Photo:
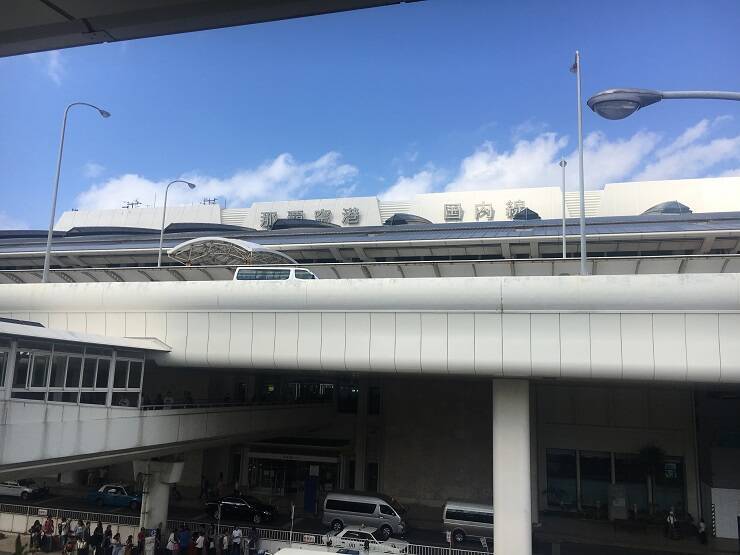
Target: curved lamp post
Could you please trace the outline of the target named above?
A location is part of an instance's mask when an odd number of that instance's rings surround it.
[[[56,172],[55,184],[53,189],[51,211],[50,222],[48,230],[47,240],[42,278],[42,283],[47,283],[50,265],[50,257],[56,206],[59,186],[60,174],[64,145],[66,127],[68,114],[70,109],[75,106],[86,106],[96,110],[103,118],[107,118],[111,115],[109,112],[89,103],[81,102],[73,102],[66,107],[64,114]]]
[[[597,114],[607,119],[614,120],[624,119],[640,109],[658,102],[664,99],[712,99],[740,101],[740,92],[714,91],[658,91],[646,89],[610,89],[596,94],[587,101],[588,106]]]
[[[158,255],[157,268],[161,267],[162,250],[163,242],[163,237],[165,225],[165,221],[167,205],[167,197],[170,186],[176,183],[182,183],[187,185],[191,190],[197,186],[190,182],[183,180],[174,180],[169,183],[166,188],[164,202],[159,244]]]

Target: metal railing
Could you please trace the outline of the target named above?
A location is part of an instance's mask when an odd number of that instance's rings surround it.
[[[0,503],[0,521],[3,515],[14,515],[26,518],[23,530],[3,530],[7,532],[25,532],[32,524],[34,519],[42,520],[50,515],[56,521],[63,518],[73,521],[81,520],[85,522],[108,524],[133,528],[138,528],[139,524],[138,516],[43,507]],[[330,547],[327,542],[330,536],[325,534],[269,528],[256,528],[259,541],[274,542],[285,546],[273,546],[273,549],[293,545],[303,545],[326,546],[327,551],[335,551],[339,546]],[[228,534],[236,527],[251,529],[249,525],[220,524],[216,522],[208,522],[174,519],[170,519],[162,533],[163,542],[166,542],[168,536],[171,531],[176,531],[185,525],[192,531],[202,531],[217,535]],[[408,544],[402,551],[402,555],[492,555],[488,552],[429,545]],[[242,553],[246,554],[247,549],[248,531],[242,539]]]
[[[50,516],[54,519],[81,520],[84,522],[90,521],[91,523],[102,522],[106,524],[111,524],[127,526],[138,526],[139,522],[138,516],[109,513],[102,513],[80,510],[75,510],[11,504],[0,503],[0,513],[5,513],[28,516],[29,517],[39,517],[39,520]]]

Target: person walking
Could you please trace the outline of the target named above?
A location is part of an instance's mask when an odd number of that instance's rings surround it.
[[[179,545],[177,535],[175,531],[171,531],[167,542],[166,549],[168,555],[177,555],[179,552]]]
[[[39,549],[40,547],[42,531],[43,528],[39,520],[35,520],[34,524],[33,524],[29,530],[30,538],[30,549],[32,550]]]
[[[52,550],[53,544],[53,538],[55,530],[54,523],[51,516],[47,516],[43,524],[42,529],[42,549],[48,552]]]
[[[137,535],[137,555],[144,555],[145,541],[146,535],[145,528],[141,527]]]
[[[240,551],[241,549],[242,531],[238,526],[233,529],[232,534],[232,555],[241,555]]]
[[[99,520],[92,534],[92,537],[90,542],[91,546],[92,555],[101,555],[102,551],[102,546],[104,534],[102,524]]]
[[[221,555],[227,555],[229,552],[229,535],[225,532],[224,532],[221,537]]]
[[[123,552],[124,555],[133,555],[134,545],[133,536],[129,535],[126,540],[126,541],[124,545]]]
[[[111,555],[122,555],[123,550],[123,546],[121,540],[120,533],[116,533],[111,540]]]
[[[112,551],[113,534],[110,523],[108,524],[105,530],[103,535],[102,550],[102,555],[109,555]]]

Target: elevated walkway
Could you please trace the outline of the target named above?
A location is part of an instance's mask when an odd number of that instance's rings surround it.
[[[279,433],[311,429],[328,424],[334,416],[334,406],[330,404],[278,405],[149,410],[119,407],[100,407],[13,400],[4,403],[5,424],[0,425],[0,479],[48,473],[158,456],[240,440],[264,437]]]

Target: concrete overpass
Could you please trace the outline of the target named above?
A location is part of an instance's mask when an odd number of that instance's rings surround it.
[[[714,383],[740,383],[740,350],[735,339],[740,331],[740,274],[688,274],[624,276],[338,280],[271,282],[191,282],[0,285],[0,304],[5,316],[38,321],[49,327],[117,337],[153,337],[167,343],[171,352],[154,354],[159,365],[222,368],[248,368],[370,373],[431,374],[526,378],[671,381]]]
[[[0,8],[0,57],[78,46],[250,24],[402,3],[402,0],[167,0],[128,2],[120,2],[113,0],[5,0]]]

